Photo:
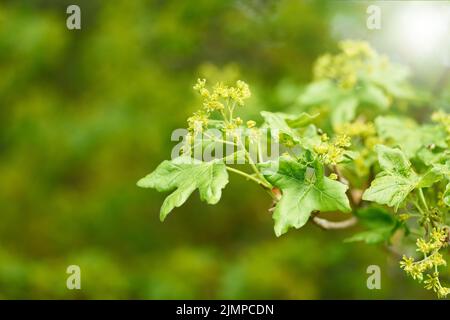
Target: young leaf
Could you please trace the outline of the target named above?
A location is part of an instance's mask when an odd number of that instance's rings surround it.
[[[336,97],[340,93],[337,87],[332,81],[328,80],[320,80],[309,84],[299,98],[299,103],[303,105],[311,105],[320,104],[325,102]]]
[[[186,156],[182,156],[170,161],[164,161],[157,167],[155,171],[138,181],[137,186],[145,188],[154,188],[160,192],[167,192],[176,189],[165,200],[160,211],[160,219],[163,221],[166,217],[174,208],[182,205],[192,193],[195,189],[199,190],[201,200],[211,204],[216,204],[220,199],[222,190],[228,182],[228,175],[225,164],[220,161],[203,162]]]
[[[400,118],[390,116],[388,117],[377,117],[375,121],[375,125],[377,130],[378,135],[382,138],[395,145],[401,146],[401,147],[404,152],[409,158],[413,157],[418,150],[422,146],[421,141],[420,132],[416,124],[413,120]]]
[[[312,115],[308,113],[304,112],[303,112],[298,115],[299,116],[291,115],[286,115],[286,123],[292,128],[302,128],[308,125],[313,122],[313,120],[319,116],[319,113],[314,114]]]
[[[417,99],[417,95],[414,91],[405,80],[410,76],[410,72],[407,68],[403,66],[397,65],[391,63],[390,68],[376,68],[370,75],[370,81],[380,86],[390,94],[397,98],[404,99]]]
[[[450,180],[450,160],[449,160],[444,164],[435,164],[433,165],[433,169],[437,172],[441,174],[449,180]]]
[[[356,97],[349,95],[339,98],[332,110],[331,121],[334,128],[345,123],[349,122],[353,120],[355,116],[356,109],[358,105],[358,101]]]
[[[409,161],[401,150],[387,147],[383,145],[376,145],[376,151],[378,156],[378,160],[381,167],[384,170],[391,173],[404,173],[412,170],[411,165]]]
[[[346,195],[347,186],[337,181],[332,180],[324,176],[316,170],[314,175],[308,176],[308,168],[291,159],[281,157],[278,166],[278,170],[269,168],[263,172],[267,180],[282,191],[282,195],[281,199],[277,204],[273,216],[275,223],[274,229],[277,237],[287,232],[290,227],[300,228],[307,222],[310,216],[313,211],[333,211],[337,210],[347,212],[351,210],[348,199]]]
[[[287,135],[289,139],[291,139],[297,143],[301,144],[302,147],[306,149],[312,150],[313,146],[320,143],[320,137],[317,133],[316,127],[312,124],[309,123],[319,114],[311,115],[302,112],[299,116],[295,116],[283,113],[275,113],[262,111],[261,114],[265,120],[265,124],[270,128],[279,130],[280,136]]]
[[[278,112],[274,113],[272,112],[262,111],[261,114],[265,121],[268,126],[273,129],[277,129],[285,133],[292,134],[295,132],[293,129],[301,128],[306,126],[310,124],[319,114],[310,115],[310,114],[303,112],[298,115],[292,115],[285,113]]]
[[[439,148],[435,148],[431,150],[427,147],[421,147],[417,153],[417,156],[424,164],[428,166],[430,165],[439,163],[445,160],[450,158],[450,150],[446,149],[443,150]]]
[[[394,117],[390,116],[391,117],[378,117],[375,121],[376,128],[379,136],[395,145],[399,146],[409,158],[413,158],[423,146],[434,145],[443,148],[447,148],[445,141],[446,134],[444,130],[438,126],[433,126],[431,125],[420,127],[411,119]]]
[[[361,89],[358,93],[359,98],[360,102],[369,104],[373,106],[379,107],[381,109],[387,109],[389,106],[390,101],[389,100],[388,96],[386,95],[384,91],[377,86],[370,83],[366,83]]]
[[[383,171],[380,172],[372,182],[370,188],[366,189],[363,195],[363,200],[371,201],[386,205],[393,207],[397,210],[407,196],[417,185],[419,178],[417,174],[412,169],[409,161],[401,150],[391,148],[381,145],[377,145],[376,149],[378,156],[378,160]]]
[[[368,230],[358,233],[349,238],[345,239],[345,242],[349,242],[362,241],[370,244],[381,243],[379,242],[389,241],[390,238],[400,225],[398,221],[388,212],[380,208],[373,207],[369,207],[364,209],[358,210],[355,213],[362,225],[369,229]]]
[[[275,113],[264,111],[262,111],[261,114],[265,121],[265,123],[269,128],[273,130],[274,129],[279,130],[280,133],[283,133],[288,135],[296,141],[299,142],[299,137],[295,130],[290,127],[286,121],[287,117],[287,115],[283,113]]]
[[[360,242],[358,241],[364,242],[368,244],[375,244],[383,242],[388,240],[392,234],[393,227],[387,227],[386,228],[382,228],[364,231],[357,233],[350,237],[344,240],[344,242]]]
[[[419,182],[417,186],[419,188],[425,188],[430,187],[435,183],[441,180],[443,176],[443,174],[437,167],[433,167],[426,172],[421,177]]]

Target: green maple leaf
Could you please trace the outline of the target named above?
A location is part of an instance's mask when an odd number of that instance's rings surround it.
[[[435,164],[433,165],[433,169],[437,172],[441,174],[449,180],[450,180],[450,160],[449,160],[444,164]]]
[[[442,180],[443,174],[440,172],[434,167],[429,170],[422,175],[419,182],[416,188],[425,188],[430,187],[435,183],[441,180]]]
[[[378,156],[378,160],[382,170],[372,182],[370,188],[366,189],[363,195],[363,200],[371,201],[394,207],[396,211],[398,208],[412,190],[417,186],[420,181],[420,177],[415,173],[411,167],[411,164],[403,152],[399,149],[390,148],[382,145],[377,145],[376,149]]]
[[[305,105],[315,105],[324,103],[336,97],[340,94],[340,91],[334,83],[330,80],[320,80],[312,83],[307,86],[304,91],[300,96],[298,100],[300,104]]]
[[[337,181],[332,180],[323,176],[322,170],[315,170],[315,174],[310,174],[311,169],[289,158],[281,157],[276,170],[267,166],[263,173],[268,181],[283,192],[280,200],[277,204],[273,216],[275,223],[274,229],[276,235],[279,236],[287,232],[290,227],[301,228],[308,220],[313,211],[340,211],[347,212],[351,211],[348,199],[346,195],[347,186]]]
[[[361,224],[365,226],[368,230],[356,234],[344,240],[348,242],[362,241],[368,244],[373,244],[388,241],[394,233],[401,225],[394,217],[391,213],[381,208],[375,207],[368,207],[356,211],[355,214]]]
[[[358,97],[361,104],[368,104],[379,108],[384,110],[388,108],[390,103],[387,95],[382,89],[375,85],[369,82],[365,82],[365,83],[357,92]]]
[[[168,161],[164,161],[157,167],[155,171],[138,181],[137,186],[145,188],[154,188],[160,192],[168,192],[174,190],[165,200],[160,211],[160,219],[163,221],[170,212],[176,207],[180,207],[197,188],[202,201],[206,201],[209,204],[215,204],[220,200],[222,190],[228,182],[228,175],[225,164],[221,161],[204,162],[184,156]]]
[[[445,178],[450,181],[450,161],[449,161],[445,164],[433,164],[433,166],[428,171],[423,174],[420,181],[418,185],[419,188],[426,187],[430,187],[435,183]]]
[[[266,125],[272,129],[276,129],[283,133],[286,133],[294,138],[298,138],[298,132],[294,129],[302,128],[306,126],[312,122],[319,114],[310,115],[310,114],[303,112],[298,115],[292,115],[284,113],[278,112],[274,113],[272,112],[262,111],[261,114],[265,121]]]
[[[370,187],[363,193],[363,200],[371,201],[390,206],[397,210],[406,198],[410,192],[417,188],[425,188],[430,187],[435,183],[442,180],[448,174],[449,166],[446,165],[436,164],[422,175],[419,175],[412,169],[411,164],[404,153],[399,149],[387,147],[383,145],[377,145],[376,149],[378,156],[378,160],[382,170],[372,182]]]
[[[435,148],[431,150],[427,147],[421,147],[417,154],[418,159],[419,159],[427,166],[440,163],[450,158],[450,150],[447,148]]]
[[[280,140],[290,140],[299,145],[305,149],[312,150],[314,145],[320,144],[320,136],[317,132],[317,128],[311,123],[319,114],[310,115],[310,114],[303,112],[300,115],[296,116],[284,113],[275,113],[262,111],[261,114],[265,120],[265,125],[272,129],[278,130]]]
[[[428,125],[420,127],[412,120],[407,118],[401,118],[390,116],[376,118],[375,123],[378,135],[392,144],[400,146],[408,158],[413,158],[422,148],[430,145],[434,145],[446,149],[447,145],[445,141],[446,134],[444,130],[438,126]]]
[[[410,75],[410,71],[406,67],[398,65],[391,64],[389,68],[375,68],[368,77],[370,81],[386,90],[386,92],[393,96],[397,98],[404,99],[417,99],[417,95],[415,92],[407,82],[406,80]]]

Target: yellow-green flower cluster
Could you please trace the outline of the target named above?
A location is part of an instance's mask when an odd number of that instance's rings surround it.
[[[203,111],[204,110],[200,110],[196,112],[193,115],[187,119],[188,125],[188,130],[193,133],[194,133],[194,135],[200,132],[205,128],[207,127],[208,123],[209,114],[208,113]]]
[[[347,123],[340,125],[336,128],[336,132],[347,135],[351,137],[361,137],[366,138],[372,136],[376,134],[376,131],[374,126],[372,122],[356,121],[351,123]]]
[[[251,93],[249,87],[244,81],[238,80],[235,87],[229,87],[228,89],[228,93],[231,99],[237,103],[238,105],[243,106],[244,104],[244,100],[248,99],[251,95]]]
[[[328,142],[329,138],[326,134],[321,136],[322,143],[318,144],[313,148],[319,157],[319,159],[323,164],[330,165],[335,165],[343,160],[343,157],[346,150],[351,144],[349,136],[345,135],[339,135],[330,142]]]
[[[359,74],[361,71],[370,73],[375,69],[374,61],[383,61],[383,65],[387,63],[379,57],[377,53],[373,50],[367,42],[359,41],[342,41],[339,45],[341,52],[335,55],[325,54],[318,59],[314,67],[314,75],[316,79],[330,79],[336,81],[341,88],[348,89],[352,88],[357,84]]]
[[[367,161],[373,154],[375,145],[382,143],[381,139],[377,136],[375,127],[372,122],[367,122],[360,120],[356,120],[355,122],[342,124],[336,127],[335,130],[338,134],[341,134],[349,136],[352,138],[359,139],[362,143],[361,148],[358,148],[358,152],[357,156],[353,160],[353,165],[356,170],[357,174],[362,177],[367,175],[370,169],[371,163]]]
[[[430,208],[430,210],[429,210],[423,214],[419,221],[419,224],[422,225],[430,225],[434,226],[435,225],[441,221],[441,216],[440,211],[436,208]]]
[[[238,80],[235,86],[228,86],[221,82],[215,84],[212,91],[206,88],[206,79],[198,79],[196,84],[194,85],[193,89],[199,93],[203,99],[203,107],[209,112],[217,110],[222,110],[230,103],[235,103],[241,106],[245,105],[244,104],[244,100],[248,99],[251,95],[249,87],[244,81]]]
[[[419,238],[416,243],[417,249],[417,251],[421,252],[426,255],[427,254],[433,251],[438,250],[443,246],[447,244],[446,243],[447,233],[445,229],[436,229],[435,227],[431,233],[429,242],[424,240],[424,239]]]
[[[440,284],[439,277],[438,267],[446,265],[446,262],[439,250],[447,245],[448,230],[444,228],[434,228],[430,235],[429,240],[418,238],[416,244],[418,252],[422,253],[424,258],[415,262],[414,258],[404,256],[400,264],[401,268],[414,279],[421,281],[424,279],[424,274],[430,270],[435,270],[432,274],[428,273],[424,282],[425,289],[432,290],[437,293],[438,297],[443,298],[447,296],[450,292],[450,288],[444,287]]]
[[[376,130],[374,124],[371,122],[366,122],[358,120],[351,123],[346,123],[339,126],[334,130],[338,133],[347,135],[351,137],[359,137],[363,139],[364,145],[367,149],[372,150],[375,145],[382,142],[376,134]]]
[[[207,112],[211,112],[217,110],[223,110],[224,106],[220,99],[222,97],[221,93],[223,92],[223,86],[219,83],[215,85],[213,92],[206,88],[206,79],[198,79],[196,84],[194,85],[193,89],[199,93],[203,100],[203,107]]]
[[[446,125],[450,125],[450,115],[443,111],[437,111],[432,114],[431,118],[433,121],[441,123]]]
[[[188,120],[188,128],[190,132],[198,132],[208,125],[208,120],[211,113],[215,111],[220,111],[225,118],[228,111],[230,119],[225,119],[227,129],[234,129],[242,124],[242,120],[238,117],[234,119],[232,117],[232,112],[235,106],[238,105],[243,106],[245,100],[249,98],[251,94],[249,87],[245,82],[238,80],[234,86],[230,86],[226,85],[221,82],[215,84],[212,89],[206,88],[206,79],[198,79],[193,89],[198,92],[202,99],[203,108],[195,113]]]
[[[433,274],[427,274],[427,278],[424,282],[424,287],[425,289],[434,291],[438,296],[440,298],[446,298],[449,293],[450,295],[450,288],[446,287],[444,287],[441,285],[438,272],[434,272]]]
[[[373,50],[368,42],[362,41],[345,40],[345,41],[340,41],[339,46],[342,51],[347,57],[361,60],[364,59],[372,58],[376,56],[376,52]]]
[[[431,118],[433,122],[439,123],[444,127],[446,131],[448,136],[448,140],[450,140],[450,114],[446,113],[443,111],[439,111],[433,113]]]
[[[418,279],[419,281],[423,281],[423,273],[431,269],[436,266],[445,266],[446,262],[442,256],[439,252],[434,252],[434,253],[419,261],[414,261],[413,257],[409,257],[404,256],[402,261],[400,263],[401,267],[414,279]]]

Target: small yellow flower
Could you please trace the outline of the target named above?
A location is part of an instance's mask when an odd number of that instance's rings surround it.
[[[404,222],[405,221],[409,220],[411,217],[411,215],[407,213],[404,213],[399,215],[399,220]]]
[[[433,275],[428,274],[427,277],[427,278],[424,282],[424,288],[428,290],[432,290],[435,292],[439,291],[440,287],[440,285],[438,275],[437,273],[433,273]]]
[[[251,95],[251,93],[248,85],[244,82],[240,80],[239,79],[236,83],[236,87],[229,87],[228,90],[228,94],[231,99],[239,105],[242,106],[244,105],[244,100],[248,99]]]
[[[204,88],[206,84],[206,79],[199,79],[201,78],[197,79],[197,82],[193,87],[194,90],[200,92],[200,90],[204,89]]]
[[[432,246],[427,242],[423,239],[419,238],[416,242],[417,249],[416,250],[421,252],[425,254],[428,254],[432,249],[433,251],[433,246]]]
[[[445,242],[447,235],[445,229],[440,229],[434,228],[431,233],[431,237],[433,240],[435,242],[439,244]]]
[[[228,98],[229,96],[229,87],[225,86],[222,82],[218,83],[214,86],[214,93],[223,98]]]
[[[329,176],[330,179],[333,180],[337,180],[338,179],[338,175],[335,173],[331,173]]]
[[[321,141],[324,142],[328,141],[329,139],[328,135],[325,133],[324,132],[321,136]]]
[[[248,128],[251,128],[255,127],[256,123],[256,122],[252,120],[248,120],[246,123],[246,124]]]
[[[327,143],[321,143],[323,144],[315,145],[314,148],[313,148],[316,153],[320,155],[326,154],[328,152],[329,146]]]
[[[352,146],[351,145],[351,141],[350,137],[344,134],[343,135],[339,135],[336,139],[336,140],[334,144],[338,147],[343,148]]]
[[[414,261],[414,260],[412,257],[408,257],[404,255],[403,254],[402,261],[400,263],[401,268],[405,270],[406,271],[410,270],[412,268]]]
[[[437,293],[439,298],[446,298],[450,293],[450,288],[444,287],[441,286],[438,291]]]
[[[207,127],[208,123],[208,114],[200,111],[195,113],[192,116],[187,119],[188,125],[188,129],[190,132],[194,132],[195,134],[201,131],[202,131],[202,129]]]

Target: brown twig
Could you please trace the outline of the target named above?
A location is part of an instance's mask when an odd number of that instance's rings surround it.
[[[343,229],[351,227],[357,223],[357,218],[353,216],[350,218],[346,220],[340,221],[330,221],[323,218],[317,217],[319,216],[315,216],[311,219],[316,225],[325,230],[330,230]]]

